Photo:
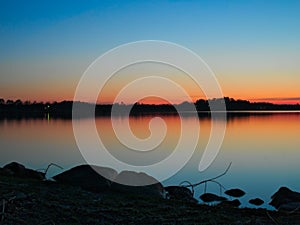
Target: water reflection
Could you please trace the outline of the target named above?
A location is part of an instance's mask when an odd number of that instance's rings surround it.
[[[208,114],[199,117],[200,133],[197,149],[188,164],[179,172],[171,178],[163,182],[168,185],[178,184],[184,180],[195,182],[212,177],[223,171],[229,163],[233,163],[229,172],[219,180],[226,188],[239,187],[248,193],[241,199],[244,206],[249,206],[247,201],[254,197],[261,197],[267,204],[270,197],[279,187],[284,185],[296,190],[300,191],[300,185],[298,181],[300,168],[300,141],[299,137],[300,125],[300,112],[280,112],[274,113],[268,112],[244,113],[229,113],[228,115],[226,135],[220,152],[213,164],[203,173],[198,172],[198,164],[210,135],[211,123]],[[35,169],[44,168],[52,162],[62,166],[66,169],[85,162],[76,145],[73,133],[71,120],[61,119],[50,119],[8,119],[0,120],[0,133],[1,151],[0,166],[12,161],[17,161]],[[129,149],[128,150],[117,140],[111,126],[110,117],[96,117],[96,123],[99,136],[114,156],[126,162],[138,165],[143,165],[158,162],[171,154],[178,141],[180,133],[180,118],[175,115],[164,115],[163,118],[168,127],[167,136],[161,145],[146,156],[142,154],[136,156],[134,161]],[[138,138],[145,138],[149,136],[149,121],[151,116],[140,116],[130,118],[131,129]],[[83,129],[87,129],[86,134],[88,139],[89,130],[85,126],[88,119],[78,119]],[[219,193],[218,185],[210,184],[207,188],[211,192]],[[195,118],[187,116],[183,118],[185,123],[195,123]],[[124,121],[122,117],[114,118],[121,129]],[[203,187],[199,187],[195,195],[200,195],[203,191]],[[53,170],[52,175],[61,171]],[[270,208],[266,203],[264,207]],[[90,144],[93,145],[93,139]]]

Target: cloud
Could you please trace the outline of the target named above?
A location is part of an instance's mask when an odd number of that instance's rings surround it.
[[[261,98],[249,99],[251,100],[266,101],[300,101],[300,97],[290,97],[286,98],[278,97],[275,97],[271,98]]]

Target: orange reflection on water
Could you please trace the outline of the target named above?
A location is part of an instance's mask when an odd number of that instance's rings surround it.
[[[234,144],[240,142],[249,143],[252,139],[251,145],[255,145],[261,143],[268,143],[268,145],[278,145],[278,140],[284,140],[284,146],[288,145],[295,139],[299,137],[300,125],[300,113],[292,113],[294,114],[284,112],[282,113],[272,113],[262,112],[264,113],[259,113],[249,116],[236,118],[230,121],[227,126],[227,138]],[[291,140],[291,142],[288,141]]]

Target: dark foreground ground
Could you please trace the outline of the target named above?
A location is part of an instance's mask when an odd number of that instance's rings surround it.
[[[38,224],[43,225],[66,224],[213,224],[300,224],[300,214],[295,212],[284,212],[268,211],[264,209],[242,209],[227,207],[201,205],[171,200],[150,198],[143,196],[135,196],[127,194],[114,192],[99,194],[88,192],[76,187],[67,186],[51,182],[45,182],[16,178],[0,176],[0,224]]]

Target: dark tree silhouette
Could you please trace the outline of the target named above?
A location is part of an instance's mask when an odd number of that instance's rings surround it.
[[[0,99],[0,118],[13,118],[17,117],[20,118],[24,117],[35,118],[43,118],[49,115],[54,118],[56,117],[63,118],[72,118],[72,108],[74,103],[71,101],[54,102],[52,103],[48,102],[44,103],[35,101],[32,103],[28,101],[23,102],[19,99],[15,101],[8,99],[6,102],[4,99]],[[194,103],[184,102],[177,105],[163,104],[157,105],[136,103],[132,105],[118,104],[113,105],[118,109],[119,114],[121,115],[129,109],[131,110],[130,113],[131,116],[154,115],[173,114],[178,116],[177,108],[182,112],[188,111],[194,107],[197,109],[199,117],[210,117],[210,111],[209,102],[213,101],[217,102],[223,99],[213,99],[209,100],[199,99]],[[246,112],[244,114],[230,113],[231,111],[256,111],[295,110],[300,110],[300,105],[281,105],[269,103],[252,103],[246,100],[237,100],[228,97],[224,97],[224,101],[228,112],[228,118],[239,116],[247,116]],[[89,115],[84,113],[85,108],[87,112],[91,107],[95,107],[95,116],[110,116],[111,114],[112,105],[110,104],[102,105],[104,104],[93,106],[92,104],[81,102],[76,102],[82,108],[83,115],[79,115],[81,118]]]
[[[7,100],[6,103],[6,105],[13,105],[14,103],[14,101],[12,100]]]

